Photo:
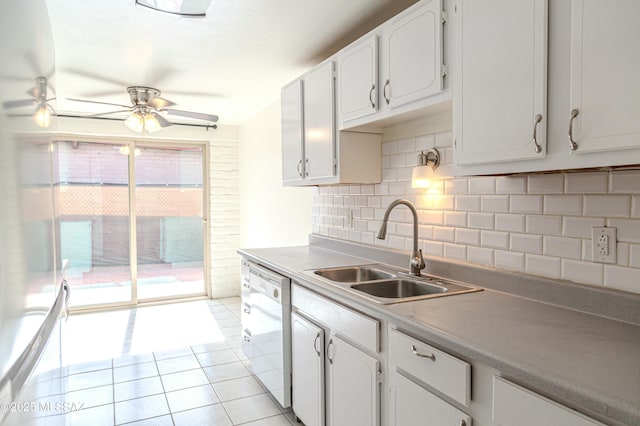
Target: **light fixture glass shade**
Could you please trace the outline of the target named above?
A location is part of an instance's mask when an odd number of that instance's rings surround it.
[[[38,107],[34,115],[34,118],[36,125],[42,128],[47,128],[50,124],[50,112],[46,102],[42,102]]]
[[[162,128],[159,122],[153,114],[148,113],[146,114],[145,114],[143,119],[144,121],[143,129],[150,133],[156,132],[160,130]]]
[[[144,123],[142,115],[134,111],[123,123],[131,130],[140,133],[142,133],[144,129]]]
[[[211,0],[136,0],[137,4],[156,10],[169,13],[185,16],[191,16],[193,17],[197,16],[204,17],[211,1]]]
[[[418,165],[413,168],[412,173],[412,188],[430,188],[432,181],[434,178],[434,171],[431,166],[425,165]]]

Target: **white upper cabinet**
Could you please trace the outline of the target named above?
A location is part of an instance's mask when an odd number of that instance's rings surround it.
[[[640,26],[637,21],[640,16],[640,3],[636,0],[619,0],[603,2],[596,0],[573,0],[571,6],[570,112],[575,111],[572,126],[572,134],[575,145],[569,145],[577,154],[582,153],[613,150],[620,150],[640,147]]]
[[[445,15],[442,0],[422,0],[397,15],[342,50],[337,55],[337,77],[338,121],[340,129],[358,129],[377,130],[387,125],[423,115],[430,109],[450,100],[450,94],[444,88],[446,69],[444,62],[444,35]]]
[[[340,52],[337,59],[338,67],[337,73],[338,77],[338,113],[340,122],[374,113],[378,108],[378,35],[372,34],[351,45]]]
[[[303,93],[302,87],[303,84],[301,79],[297,79],[282,89],[281,94],[281,122],[282,144],[282,165],[283,181],[284,185],[299,182],[303,179],[304,173],[304,150],[303,103],[302,99]]]
[[[395,108],[440,92],[443,88],[442,37],[442,0],[437,0],[421,1],[417,7],[397,16],[383,25],[382,40],[381,84],[383,107]]]
[[[335,123],[334,100],[334,60],[329,60],[309,72],[304,79],[304,116],[305,158],[304,165],[305,177],[310,179],[327,178],[334,176],[335,172]]]
[[[456,175],[499,174],[634,165],[640,163],[640,57],[638,53],[640,2],[632,0],[580,0],[548,2],[548,20],[546,14],[547,0],[473,2],[461,0],[453,17],[460,29],[455,55],[461,61],[456,71],[454,111],[455,171]],[[549,26],[548,55],[537,48]],[[544,57],[548,57],[548,91],[543,83]],[[543,152],[536,155],[533,144],[533,131]],[[534,117],[540,113],[542,118],[536,127]],[[545,95],[547,95],[547,113],[543,113]]]
[[[455,160],[458,165],[499,162],[544,157],[546,144],[547,44],[547,0],[487,0],[480,2],[472,0],[460,0],[456,6],[460,27],[457,50],[459,68],[456,73],[454,104],[454,122]]]

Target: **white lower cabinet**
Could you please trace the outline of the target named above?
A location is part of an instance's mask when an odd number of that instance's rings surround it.
[[[392,372],[389,379],[390,395],[390,410],[389,426],[403,426],[426,425],[441,426],[471,426],[471,417],[434,395],[424,388],[396,372]]]
[[[338,337],[332,335],[327,346],[327,351],[329,387],[327,391],[328,407],[328,425],[342,426],[357,425],[369,425],[374,426],[378,425],[379,399],[379,362]]]
[[[389,357],[388,368],[390,372],[389,383],[389,426],[412,426],[417,424],[429,426],[470,426],[472,421],[471,417],[418,383],[422,383],[455,402],[465,407],[469,407],[470,393],[471,367],[468,363],[390,327],[389,332]]]
[[[325,414],[324,399],[325,382],[324,377],[324,330],[297,314],[292,312],[292,367],[293,409],[297,417],[303,421],[306,426],[319,426],[324,425]]]
[[[378,426],[380,422],[380,361],[360,348],[372,348],[372,355],[377,351],[379,322],[294,284],[292,291],[292,341],[293,409],[295,416],[307,426],[370,426]]]
[[[600,423],[566,407],[522,387],[496,376],[493,385],[493,420],[495,425],[504,426],[516,425],[521,426],[555,425],[570,426],[605,426]]]

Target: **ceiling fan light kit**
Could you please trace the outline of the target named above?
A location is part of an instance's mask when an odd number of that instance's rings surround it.
[[[36,105],[36,108],[33,114],[33,118],[37,126],[44,128],[49,127],[50,123],[51,113],[55,113],[55,111],[48,102],[56,99],[54,98],[47,99],[47,95],[48,81],[46,77],[41,76],[36,78],[36,85],[26,93],[32,96],[32,99],[17,100],[7,101],[3,103],[4,109],[10,109]]]
[[[208,114],[171,109],[166,108],[175,105],[175,103],[167,99],[160,97],[161,93],[159,89],[143,86],[131,86],[127,88],[132,106],[103,102],[74,99],[68,99],[74,101],[98,104],[116,106],[128,109],[124,110],[95,114],[87,117],[94,117],[116,113],[125,112],[131,113],[124,121],[125,126],[131,130],[140,133],[154,133],[173,124],[162,115],[164,114],[180,116],[203,121],[216,122],[219,116]]]

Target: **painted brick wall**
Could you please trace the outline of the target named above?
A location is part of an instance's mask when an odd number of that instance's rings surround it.
[[[543,276],[640,293],[640,171],[627,171],[539,174],[523,176],[451,178],[452,148],[451,131],[383,142],[383,182],[375,185],[346,185],[315,188],[312,215],[313,233],[374,245],[409,251],[412,243],[411,213],[403,205],[395,208],[390,217],[387,240],[376,240],[375,236],[387,206],[396,198],[407,198],[415,203],[419,211],[420,246],[425,255]],[[410,188],[411,171],[419,151],[435,146],[444,158],[437,172],[440,178],[438,190],[428,193]],[[591,227],[604,225],[618,228],[617,264],[604,264],[591,262]],[[346,218],[348,210],[353,210],[354,221],[349,224]]]
[[[210,220],[211,281],[213,298],[235,296],[239,295],[240,269],[240,263],[236,251],[240,243],[240,233],[238,144],[238,140],[213,140],[210,144],[210,201],[211,205]]]

